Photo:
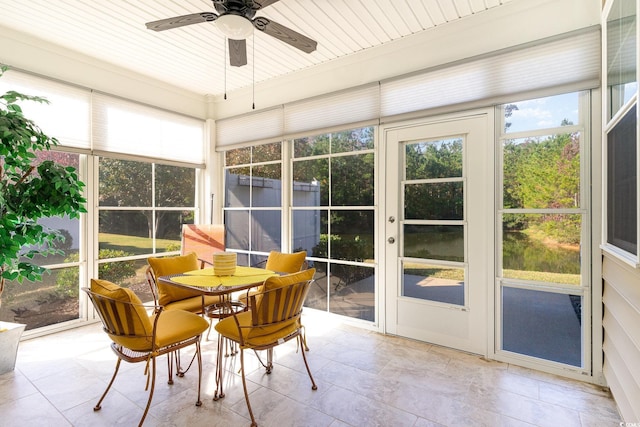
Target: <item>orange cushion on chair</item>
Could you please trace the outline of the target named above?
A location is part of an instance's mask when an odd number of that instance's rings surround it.
[[[158,290],[159,304],[163,306],[172,302],[201,295],[201,293],[165,284],[158,280],[160,276],[164,276],[183,273],[189,271],[195,270],[199,268],[199,264],[197,256],[194,252],[181,256],[158,258],[152,257],[147,260],[153,270]]]

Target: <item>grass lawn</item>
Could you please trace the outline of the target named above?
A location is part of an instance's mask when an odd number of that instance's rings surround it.
[[[132,236],[116,234],[103,233],[99,233],[99,249],[121,250],[126,252],[131,255],[150,254],[152,251],[152,239],[147,237]],[[156,252],[163,252],[179,250],[180,246],[180,238],[175,240],[163,239],[156,239]]]

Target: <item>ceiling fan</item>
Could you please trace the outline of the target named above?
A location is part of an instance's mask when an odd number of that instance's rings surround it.
[[[215,21],[217,28],[228,38],[230,66],[242,66],[247,64],[246,43],[246,38],[252,34],[254,28],[280,40],[307,53],[313,52],[317,46],[317,42],[291,29],[264,17],[254,17],[257,11],[280,0],[212,0],[213,5],[218,13],[210,12],[202,12],[145,23],[148,30],[161,31],[198,23]]]

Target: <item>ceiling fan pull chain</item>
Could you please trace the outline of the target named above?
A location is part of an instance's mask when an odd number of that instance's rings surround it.
[[[225,40],[225,44],[224,42],[225,48],[225,52],[224,59],[223,64],[224,62],[224,100],[228,99],[227,98],[227,43],[228,45],[226,37]]]
[[[252,60],[253,64],[252,65],[252,109],[255,110],[255,36],[253,36],[252,39]]]

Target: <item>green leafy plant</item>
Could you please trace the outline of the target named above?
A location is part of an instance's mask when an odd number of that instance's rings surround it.
[[[65,254],[60,248],[60,242],[64,240],[64,235],[58,230],[48,228],[37,222],[43,218],[67,216],[71,218],[79,218],[79,214],[86,211],[82,194],[84,183],[79,180],[75,168],[63,166],[51,160],[38,161],[37,152],[48,151],[59,143],[57,139],[46,135],[33,121],[25,117],[19,103],[25,101],[48,103],[45,98],[26,95],[13,91],[9,91],[0,96],[0,298],[7,280],[22,283],[24,279],[31,281],[40,281],[45,269],[31,262],[35,256],[46,256],[52,254]],[[5,73],[7,67],[0,67],[0,77]]]

